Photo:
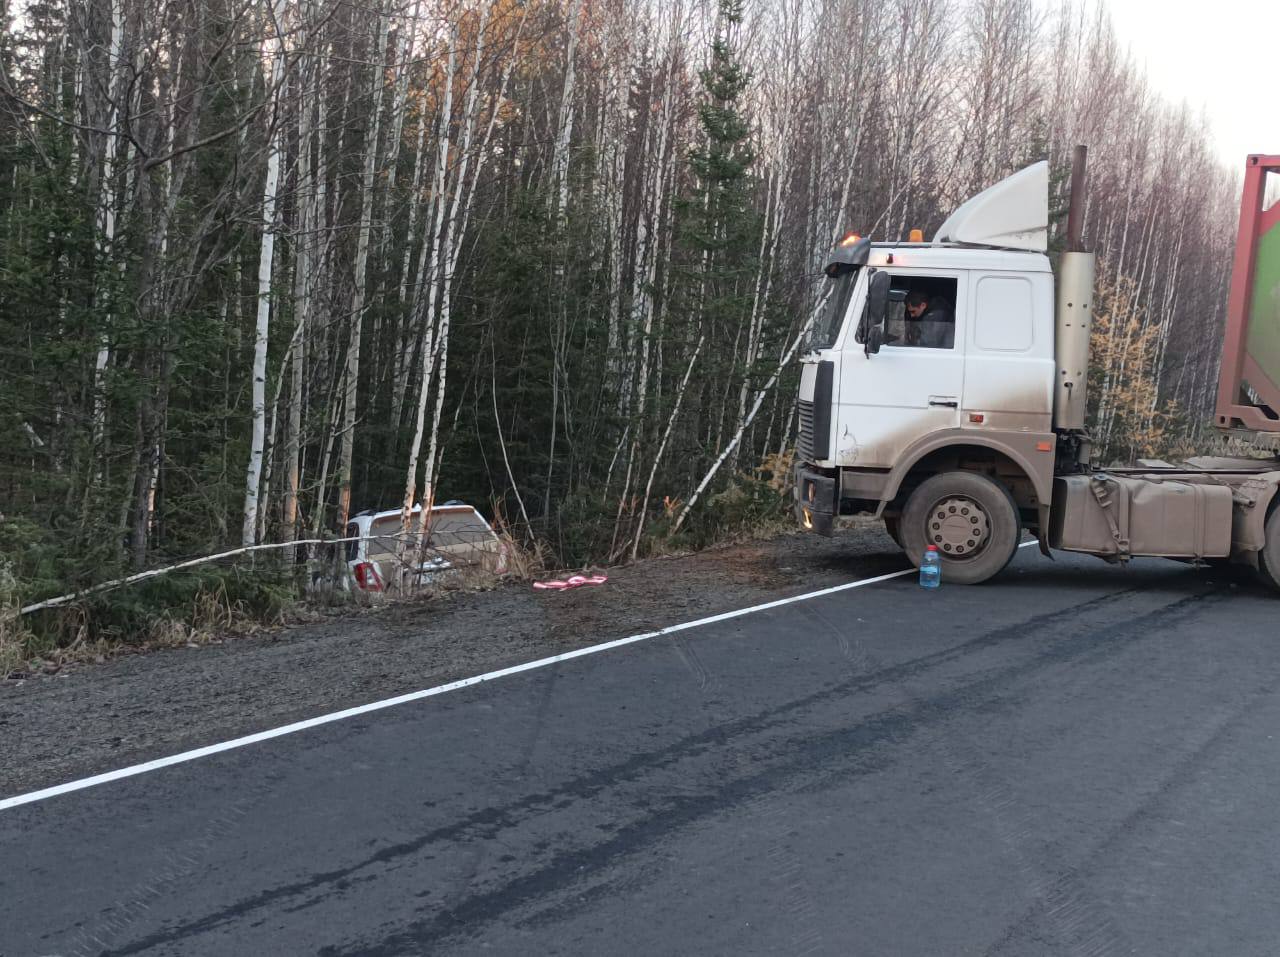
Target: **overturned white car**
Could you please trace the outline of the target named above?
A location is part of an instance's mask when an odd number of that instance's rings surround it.
[[[407,537],[402,532],[402,510],[366,511],[352,516],[344,531],[347,574],[343,583],[344,589],[377,592],[430,584],[442,576],[469,569],[500,576],[508,571],[510,549],[475,507],[459,502],[448,502],[431,508],[428,516],[425,547],[419,547],[420,505],[413,508],[411,529]]]

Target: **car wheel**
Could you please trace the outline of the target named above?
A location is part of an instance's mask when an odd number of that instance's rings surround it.
[[[912,492],[900,519],[900,542],[911,560],[919,565],[928,545],[936,545],[941,561],[942,577],[945,582],[967,584],[980,583],[999,573],[1012,559],[1021,537],[1021,522],[1017,507],[1009,491],[1001,484],[981,474],[957,471],[939,474],[928,479]]]

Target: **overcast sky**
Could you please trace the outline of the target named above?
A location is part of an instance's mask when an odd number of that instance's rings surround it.
[[[1280,154],[1280,76],[1276,70],[1280,54],[1280,0],[1220,0],[1216,3],[1196,4],[1175,0],[1110,0],[1108,5],[1119,39],[1146,68],[1152,87],[1173,102],[1185,99],[1197,112],[1203,107],[1211,123],[1218,155],[1235,169],[1243,169],[1244,159],[1250,153]]]

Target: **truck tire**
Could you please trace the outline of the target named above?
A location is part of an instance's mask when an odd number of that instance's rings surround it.
[[[1263,581],[1276,590],[1280,590],[1280,506],[1274,506],[1265,524],[1264,545],[1259,555],[1258,567]]]
[[[950,583],[976,584],[993,577],[1006,567],[1016,552],[1022,531],[1018,509],[1009,491],[1002,485],[985,476],[969,472],[954,471],[938,474],[928,479],[912,492],[901,515],[899,530],[901,544],[913,563],[920,564],[928,544],[936,545],[941,559],[942,579]]]

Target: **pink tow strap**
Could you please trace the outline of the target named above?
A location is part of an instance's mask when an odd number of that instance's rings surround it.
[[[588,576],[576,575],[567,579],[559,580],[537,581],[533,583],[533,589],[561,591],[585,585],[599,585],[604,583],[608,580],[606,575],[598,575]]]

